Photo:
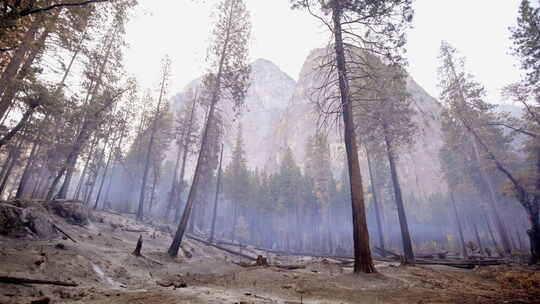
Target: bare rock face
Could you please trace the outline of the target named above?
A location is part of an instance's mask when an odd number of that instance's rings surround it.
[[[47,215],[47,210],[38,204],[36,204],[26,207],[19,207],[14,204],[3,202],[0,205],[0,234],[5,236],[21,238],[30,236],[40,238],[48,238],[54,236],[56,233],[52,219]]]
[[[52,201],[47,203],[47,208],[53,213],[60,217],[64,218],[68,223],[76,225],[86,225],[89,223],[89,219],[91,215],[89,210],[81,201],[71,200],[60,200],[56,201]]]

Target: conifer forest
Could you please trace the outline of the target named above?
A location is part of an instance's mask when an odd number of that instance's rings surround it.
[[[95,304],[228,303],[540,303],[540,1],[329,0],[0,0],[0,304],[91,303]]]

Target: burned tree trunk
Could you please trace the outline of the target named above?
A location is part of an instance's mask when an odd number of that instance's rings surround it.
[[[222,164],[224,145],[222,144],[220,155],[220,159],[219,163],[217,179],[216,186],[216,190],[214,199],[214,203],[212,221],[211,229],[210,233],[209,242],[212,243],[214,239],[215,228],[217,215],[217,206],[221,183],[222,168]]]
[[[141,253],[143,242],[142,235],[140,235],[136,245],[136,247],[132,254],[139,257],[143,255]]]
[[[31,174],[32,168],[34,164],[37,152],[39,145],[38,140],[39,142],[39,136],[34,142],[24,170],[16,193],[15,198],[18,199],[22,198],[23,195],[27,184]]]

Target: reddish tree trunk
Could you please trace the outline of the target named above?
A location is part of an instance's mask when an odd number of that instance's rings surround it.
[[[350,92],[348,82],[344,46],[341,27],[342,11],[339,2],[336,1],[332,10],[335,43],[334,44],[339,81],[339,85],[344,126],[344,138],[346,149],[349,174],[351,195],[353,227],[354,253],[354,272],[357,273],[361,272],[370,273],[376,272],[371,255],[363,192],[362,178],[360,170],[357,145],[350,96]]]

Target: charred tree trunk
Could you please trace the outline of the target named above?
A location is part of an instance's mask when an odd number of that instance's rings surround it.
[[[345,56],[341,25],[343,10],[340,3],[336,1],[332,9],[332,16],[334,27],[334,37],[335,41],[334,45],[336,58],[337,72],[339,79],[339,85],[344,126],[344,138],[346,149],[350,182],[352,208],[354,251],[354,272],[357,273],[361,272],[370,273],[376,272],[371,255],[369,243],[369,237],[365,209],[362,180],[359,163],[358,153],[352,109]]]
[[[415,262],[411,239],[402,197],[401,188],[399,182],[393,149],[391,143],[387,129],[387,125],[383,123],[384,133],[385,131],[384,138],[386,145],[386,149],[390,170],[393,185],[394,193],[397,209],[403,245],[404,254],[404,258],[406,263],[413,263]]]
[[[141,253],[143,242],[142,235],[140,235],[136,245],[136,247],[132,254],[139,257],[143,255]]]
[[[34,142],[32,146],[31,151],[29,156],[17,189],[17,192],[15,196],[16,199],[21,199],[24,194],[25,188],[27,184],[31,174],[32,168],[34,164],[37,152],[39,146],[38,142],[39,140],[39,136]]]
[[[214,239],[215,228],[217,215],[217,207],[221,184],[222,167],[222,163],[223,155],[224,145],[222,144],[219,163],[215,194],[214,199],[213,213],[210,234],[209,242],[212,243]]]
[[[21,152],[21,148],[25,138],[20,137],[16,142],[15,145],[10,152],[4,164],[0,173],[1,182],[0,183],[0,198],[5,190],[8,180],[12,170],[16,163]]]
[[[531,252],[531,257],[530,264],[536,264],[540,263],[540,229],[539,214],[538,205],[536,208],[532,208],[532,212],[529,215],[529,219],[531,224],[531,228],[527,232],[529,237]]]
[[[206,153],[209,129],[213,119],[216,104],[219,97],[219,88],[221,87],[223,62],[224,58],[222,57],[220,62],[215,85],[210,102],[210,109],[209,109],[201,142],[201,145],[196,165],[193,179],[183,213],[172,243],[168,250],[168,254],[172,257],[177,257],[181,242],[187,227],[193,207],[193,204],[197,194],[197,189],[199,185],[200,173],[204,155]],[[183,152],[187,154],[187,151]]]

